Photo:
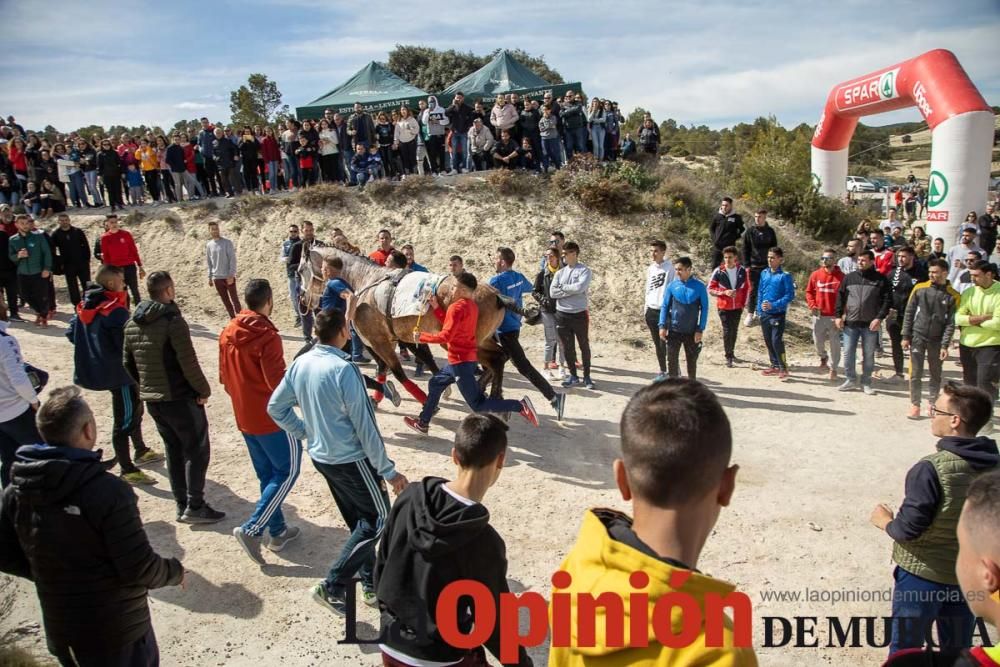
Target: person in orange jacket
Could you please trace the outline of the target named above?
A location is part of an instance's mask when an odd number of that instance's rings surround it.
[[[268,530],[267,548],[276,552],[300,535],[299,527],[286,525],[281,506],[299,475],[303,444],[281,428],[268,416],[267,405],[272,393],[284,377],[285,367],[282,343],[276,327],[268,318],[273,308],[272,290],[267,280],[255,279],[248,283],[244,295],[246,306],[224,329],[219,338],[219,358],[220,382],[231,397],[237,425],[247,444],[254,469],[261,483],[261,496],[250,518],[232,531],[239,544],[256,564],[265,564],[261,554],[264,529]]]
[[[430,379],[427,399],[418,418],[405,417],[404,422],[411,428],[423,434],[428,433],[430,421],[446,388],[456,381],[464,399],[474,412],[517,412],[534,426],[538,426],[537,416],[530,399],[526,396],[520,400],[487,398],[479,386],[475,375],[478,345],[476,334],[478,308],[473,298],[478,284],[475,276],[470,273],[463,273],[456,276],[457,283],[454,289],[454,299],[445,313],[434,295],[430,302],[434,315],[442,324],[441,332],[435,334],[413,331],[413,343],[434,343],[447,345],[448,364]]]

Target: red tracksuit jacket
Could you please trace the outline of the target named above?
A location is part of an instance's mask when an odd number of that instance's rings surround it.
[[[438,334],[422,333],[419,339],[420,343],[427,343],[448,344],[448,364],[455,364],[467,362],[476,362],[478,358],[477,353],[478,346],[476,334],[478,315],[478,306],[470,299],[464,298],[456,301],[449,306],[446,312],[439,307],[433,311],[435,316],[443,324],[442,329]]]
[[[102,262],[112,266],[123,267],[135,264],[141,267],[142,263],[134,239],[129,232],[121,229],[113,233],[105,232],[101,237],[101,245]]]
[[[838,291],[845,276],[839,267],[834,266],[832,271],[828,273],[824,268],[818,269],[811,274],[806,287],[806,297],[807,305],[810,310],[819,309],[822,316],[831,316],[835,315]]]

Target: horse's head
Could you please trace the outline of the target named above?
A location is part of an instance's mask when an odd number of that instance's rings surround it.
[[[322,271],[324,260],[330,257],[339,257],[345,265],[341,275],[356,291],[363,289],[369,282],[385,273],[386,269],[377,265],[358,253],[356,247],[351,245],[344,236],[334,238],[335,247],[311,247],[307,257],[304,252],[298,271],[305,306],[311,309],[318,308],[326,283],[322,278]]]

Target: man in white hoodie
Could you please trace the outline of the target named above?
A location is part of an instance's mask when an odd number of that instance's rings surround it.
[[[666,286],[676,278],[676,272],[671,261],[665,258],[666,246],[665,242],[661,240],[652,240],[650,244],[651,262],[648,266],[645,287],[645,320],[651,334],[661,375],[667,372],[666,361],[666,343],[659,337],[659,323],[660,311],[663,301],[663,296]]]
[[[426,135],[425,144],[432,172],[437,175],[445,171],[445,149],[444,140],[446,129],[450,122],[445,109],[439,105],[436,97],[432,95],[428,97],[427,108],[421,113],[421,121],[425,128]]]

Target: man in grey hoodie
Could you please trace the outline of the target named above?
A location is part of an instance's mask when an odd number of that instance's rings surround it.
[[[579,343],[584,374],[583,385],[588,389],[596,388],[590,376],[591,353],[589,343],[588,291],[592,276],[590,269],[578,261],[579,245],[571,241],[565,244],[563,248],[566,265],[555,273],[550,290],[550,297],[556,300],[556,325],[561,345],[563,346],[570,375],[562,384],[568,388],[580,384],[576,363],[576,353],[575,342]]]

